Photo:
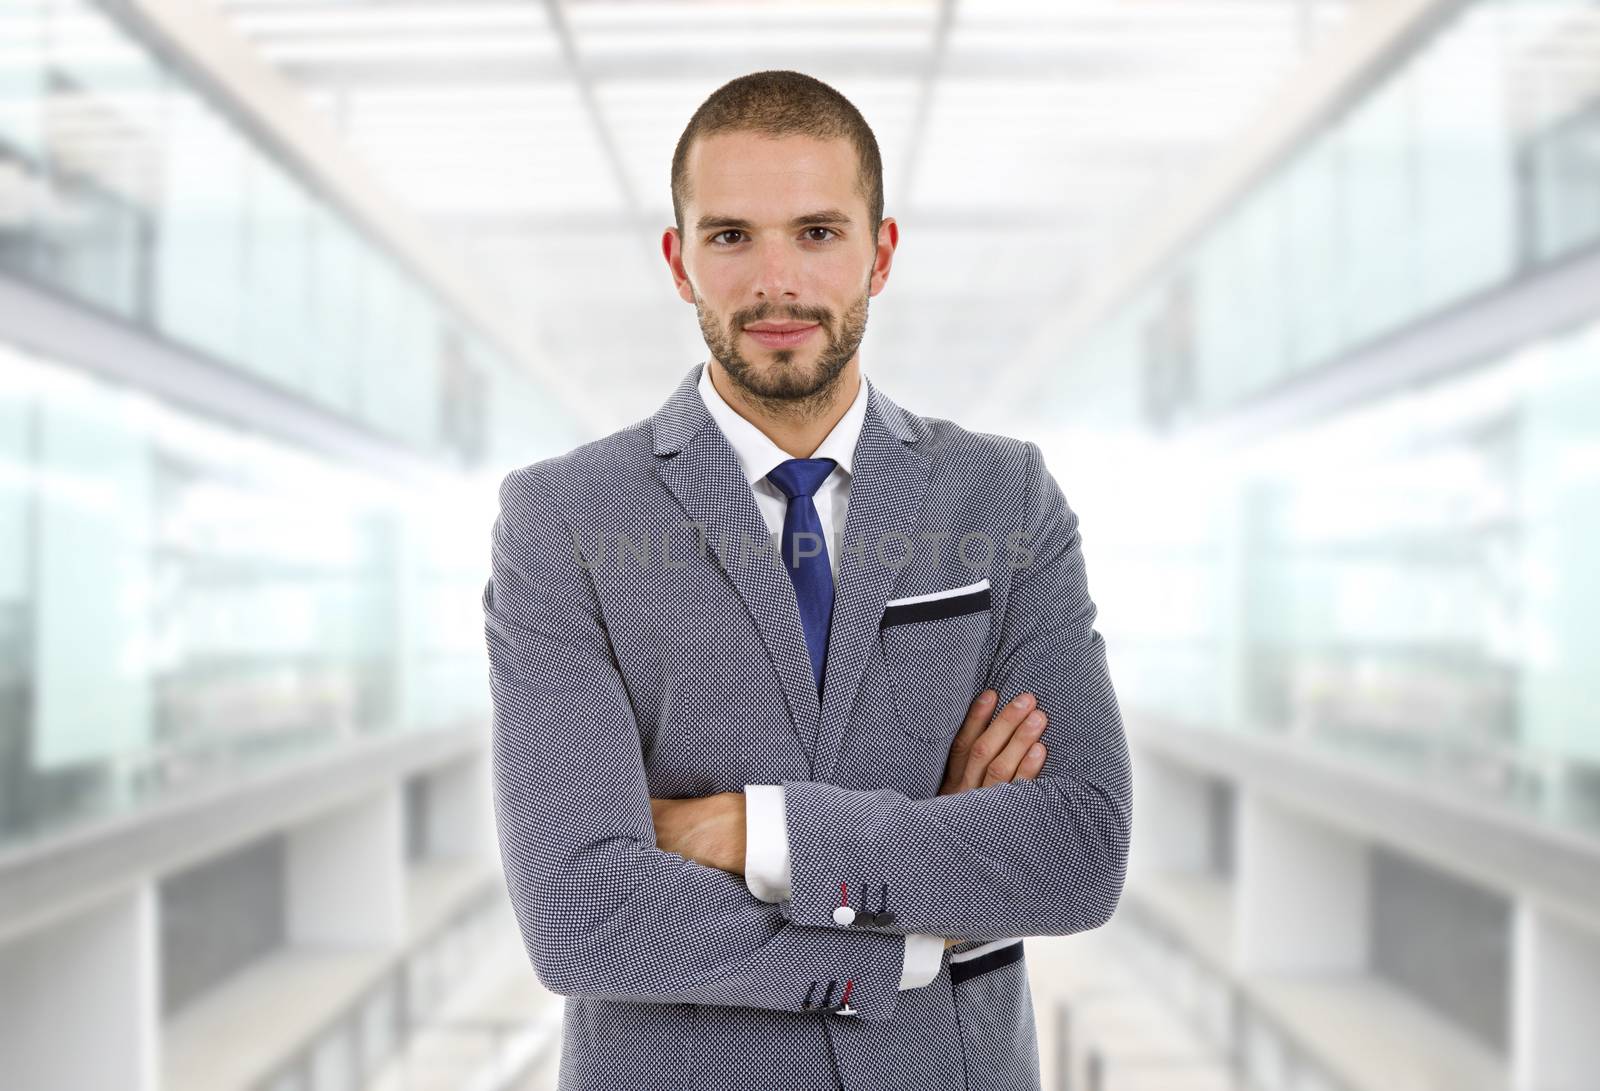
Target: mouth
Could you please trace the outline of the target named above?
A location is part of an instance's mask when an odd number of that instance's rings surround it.
[[[770,348],[788,347],[800,344],[820,328],[818,323],[786,330],[752,329],[745,328],[744,332],[764,346]]]

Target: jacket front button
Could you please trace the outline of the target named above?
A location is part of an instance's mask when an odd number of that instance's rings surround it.
[[[833,918],[835,922],[841,926],[848,926],[855,920],[856,914],[853,908],[847,905],[840,905],[833,910]]]

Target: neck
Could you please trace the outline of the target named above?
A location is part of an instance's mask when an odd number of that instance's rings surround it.
[[[847,411],[859,392],[861,379],[858,359],[852,360],[827,387],[804,399],[775,399],[753,394],[735,384],[714,357],[706,361],[713,387],[733,409],[767,435],[782,450],[794,458],[809,458]]]

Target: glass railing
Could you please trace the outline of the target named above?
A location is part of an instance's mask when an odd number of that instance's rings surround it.
[[[1193,724],[1281,735],[1479,806],[1499,805],[1556,825],[1600,834],[1600,723],[1591,649],[1600,638],[1600,580],[1591,545],[1600,534],[1600,297],[1589,329],[1567,326],[1489,360],[1465,351],[1424,387],[1412,384],[1331,415],[1304,398],[1309,423],[1259,436],[1182,426],[1229,413],[1316,369],[1332,375],[1378,341],[1401,333],[1424,338],[1431,320],[1535,285],[1540,274],[1579,270],[1600,251],[1600,3],[1595,0],[1470,0],[1442,13],[1434,24],[1064,354],[1045,384],[1061,430],[1054,454],[1068,497],[1084,514],[1085,549],[1120,696],[1130,708]]]
[[[479,602],[494,502],[494,472],[475,477],[443,472],[425,481],[353,466],[213,423],[148,397],[0,347],[0,747],[0,846],[92,818],[128,812],[180,791],[377,733],[488,724],[489,710]]]
[[[1118,688],[1130,707],[1176,721],[1278,735],[1480,806],[1499,805],[1556,825],[1600,834],[1600,736],[1593,648],[1600,635],[1600,568],[1593,559],[1600,523],[1600,331],[1599,321],[1430,385],[1234,451],[1198,451],[1177,440],[1119,454],[1111,478],[1080,472],[1069,489],[1084,510],[1087,553]],[[1093,440],[1082,438],[1083,452],[1062,463],[1089,467]]]
[[[1160,428],[1213,416],[1318,368],[1331,367],[1367,345],[1600,245],[1600,66],[1592,44],[1600,34],[1600,0],[1471,0],[1460,5],[1353,99],[1329,116],[1174,254],[1054,367],[1045,389],[1066,412],[1094,397],[1103,375],[1140,375],[1139,413],[1146,422]]]
[[[292,161],[263,141],[117,18],[116,7],[83,0],[9,0],[0,7],[0,274],[10,274],[110,314],[417,449],[467,465],[497,462],[491,416],[504,404],[537,411],[517,427],[565,433],[563,417],[544,408],[544,391],[481,332],[451,310],[347,212],[283,163]]]

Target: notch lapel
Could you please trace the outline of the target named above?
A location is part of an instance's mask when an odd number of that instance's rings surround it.
[[[787,700],[793,727],[809,754],[813,751],[819,720],[819,700],[794,588],[772,546],[772,537],[736,453],[710,415],[697,390],[703,362],[692,369],[652,420],[657,473],[705,536],[705,547],[727,574],[757,628]]]
[[[912,532],[924,498],[928,476],[928,459],[917,447],[927,427],[894,403],[872,383],[861,433],[852,457],[852,471],[844,532],[839,538],[838,572],[825,671],[820,727],[812,765],[813,780],[830,781],[835,768],[845,728],[854,705],[867,658],[879,641],[879,622],[909,551],[917,546]]]

